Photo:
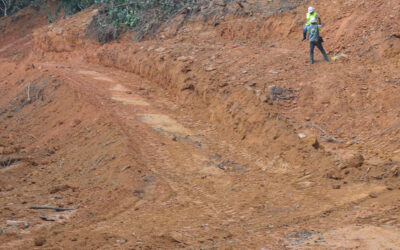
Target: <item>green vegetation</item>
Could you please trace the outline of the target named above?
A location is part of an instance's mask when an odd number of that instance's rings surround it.
[[[56,11],[57,17],[58,15],[63,8],[64,10],[64,16],[69,16],[74,14],[94,4],[95,0],[61,0],[59,4]]]
[[[46,4],[47,0],[0,0],[0,16],[6,16],[11,15],[28,6],[32,6],[38,9],[44,4]],[[67,16],[72,15],[94,4],[96,0],[50,0],[54,2],[59,2],[59,3],[56,11],[58,15],[63,8],[64,10],[64,15]]]
[[[40,7],[43,1],[44,0],[0,0],[0,17],[5,16],[11,15],[26,7],[31,5],[32,6],[36,8]]]
[[[100,42],[106,42],[117,38],[121,32],[127,29],[134,29],[137,38],[142,39],[147,34],[154,33],[163,23],[174,15],[180,10],[185,7],[195,7],[199,0],[57,0],[51,0],[59,2],[55,15],[55,19],[59,18],[59,14],[63,9],[64,17],[72,15],[94,4],[100,8],[99,13],[93,20],[97,23],[91,25],[91,31],[97,33]],[[39,9],[43,4],[47,4],[47,0],[0,0],[0,17],[4,15],[11,15],[21,9],[28,6],[33,6]],[[54,21],[53,15],[49,15],[51,18],[50,22]]]
[[[183,7],[197,2],[196,0],[96,0],[96,3],[105,3],[104,8],[105,7],[107,11],[106,17],[108,18],[104,21],[112,22],[114,26],[119,26],[117,25],[123,24],[130,28],[136,27],[139,24],[144,21],[162,21],[167,19],[174,14]]]
[[[117,28],[122,24],[129,29],[134,28],[138,39],[142,39],[150,30],[154,31],[164,22],[184,7],[194,6],[197,2],[197,0],[96,0],[96,3],[104,4],[102,6],[103,10],[98,14],[102,17],[96,19],[100,28],[110,25],[110,24]]]

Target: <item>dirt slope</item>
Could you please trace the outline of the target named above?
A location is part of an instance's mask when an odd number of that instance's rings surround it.
[[[1,220],[0,248],[7,249],[46,248],[53,249],[220,248],[299,249],[354,248],[371,249],[399,247],[399,195],[398,165],[400,160],[398,90],[399,71],[398,4],[394,1],[338,1],[330,3],[287,1],[261,1],[238,7],[236,3],[227,6],[211,5],[195,17],[178,16],[161,29],[155,40],[133,43],[128,35],[120,41],[101,46],[86,37],[86,29],[96,11],[89,10],[49,25],[44,24],[40,13],[30,12],[35,28],[27,26],[27,22],[11,22],[1,19],[3,32],[19,29],[31,30],[23,34],[7,33],[9,38],[1,42],[0,103],[0,187]],[[325,45],[331,56],[340,55],[339,61],[324,63],[320,59],[313,67],[308,64],[308,44],[300,42],[304,14],[308,5],[315,5],[323,18]],[[62,212],[28,209],[39,204],[75,209]],[[30,225],[14,225],[13,221],[24,221]],[[212,12],[215,18],[206,18]]]

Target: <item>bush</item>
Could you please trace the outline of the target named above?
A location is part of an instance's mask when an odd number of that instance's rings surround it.
[[[102,44],[109,42],[118,38],[120,34],[124,32],[126,29],[122,26],[118,25],[116,26],[109,22],[104,22],[104,20],[107,20],[107,15],[104,8],[101,8],[96,16],[94,16],[88,28],[87,33],[88,36],[98,40],[99,43]]]
[[[60,0],[56,12],[56,19],[60,12],[64,9],[64,17],[72,15],[94,4],[100,4],[101,7],[97,16],[93,19],[89,30],[95,33],[98,37],[100,42],[103,43],[117,38],[126,29],[134,29],[137,39],[141,40],[147,35],[153,35],[162,24],[174,15],[185,6],[195,6],[199,0]],[[4,13],[12,14],[25,7],[31,5],[38,8],[47,0],[6,0],[0,2],[0,9],[5,10]],[[3,6],[5,2],[7,2],[8,6]],[[49,22],[53,21],[52,17]],[[0,12],[0,16],[4,15]]]
[[[96,0],[96,3],[100,3],[103,4],[103,14],[100,14],[100,18],[96,18],[99,27],[112,25],[116,27],[123,25],[130,29],[134,28],[136,32],[136,36],[139,40],[143,39],[145,35],[149,33],[150,31],[155,32],[161,24],[175,14],[181,9],[186,6],[191,6],[198,2],[196,0]]]
[[[42,4],[43,0],[7,0],[3,1],[0,1],[0,8],[1,12],[0,13],[0,17],[6,15],[11,15],[28,6],[31,5],[36,8],[37,8]]]
[[[95,0],[62,0],[59,4],[56,11],[56,16],[58,17],[59,14],[62,9],[64,9],[64,17],[72,15],[94,4]]]
[[[4,14],[11,15],[28,6],[32,6],[37,9],[38,9],[47,1],[43,0],[7,0],[3,1],[0,1],[0,9],[1,11],[0,16],[3,16]],[[60,0],[56,12],[57,17],[62,9],[64,9],[64,16],[69,16],[74,14],[94,4],[96,0]]]

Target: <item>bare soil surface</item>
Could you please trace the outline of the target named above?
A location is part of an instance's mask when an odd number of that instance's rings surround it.
[[[400,64],[399,5],[397,1],[288,1],[249,1],[248,5],[212,5],[214,18],[206,18],[211,12],[206,8],[197,16],[187,17],[180,15],[163,26],[151,41],[134,42],[130,33],[113,43],[101,45],[86,36],[86,30],[96,10],[91,9],[48,25],[42,12],[28,9],[0,22],[0,249],[175,249],[179,248],[202,249],[400,249],[400,180],[399,94]],[[317,50],[315,65],[308,65],[308,42],[301,42],[301,31],[307,6],[314,4],[323,18],[324,45],[331,56],[338,56],[338,60],[325,63]],[[32,209],[36,206],[50,206],[72,210]]]

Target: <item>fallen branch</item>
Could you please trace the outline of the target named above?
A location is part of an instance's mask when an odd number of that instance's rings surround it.
[[[31,102],[30,93],[30,83],[31,85],[30,81],[27,86],[27,103],[30,103]]]
[[[380,132],[367,137],[356,140],[353,141],[356,142],[358,142],[356,143],[363,141],[368,140],[374,137],[383,135],[392,131],[399,127],[400,127],[400,121],[398,121],[395,123],[390,127]]]
[[[64,208],[60,207],[48,206],[32,206],[28,208],[31,209],[49,209],[57,211],[57,212],[61,211],[76,210],[73,208]]]
[[[329,142],[337,142],[341,143],[348,142],[348,140],[344,140],[338,139],[334,137],[329,135],[326,131],[319,126],[311,122],[309,125],[311,128],[315,128],[321,131],[324,135],[320,135],[320,137],[325,139]]]
[[[311,122],[309,123],[309,127],[311,128],[315,128],[319,130],[324,134],[319,136],[322,138],[323,138],[329,142],[335,142],[344,143],[348,142],[359,143],[373,138],[377,136],[381,136],[390,132],[396,129],[400,128],[400,121],[398,121],[395,123],[390,127],[382,131],[369,136],[364,138],[356,139],[352,140],[348,140],[338,139],[334,137],[329,135],[326,131],[319,126]]]

